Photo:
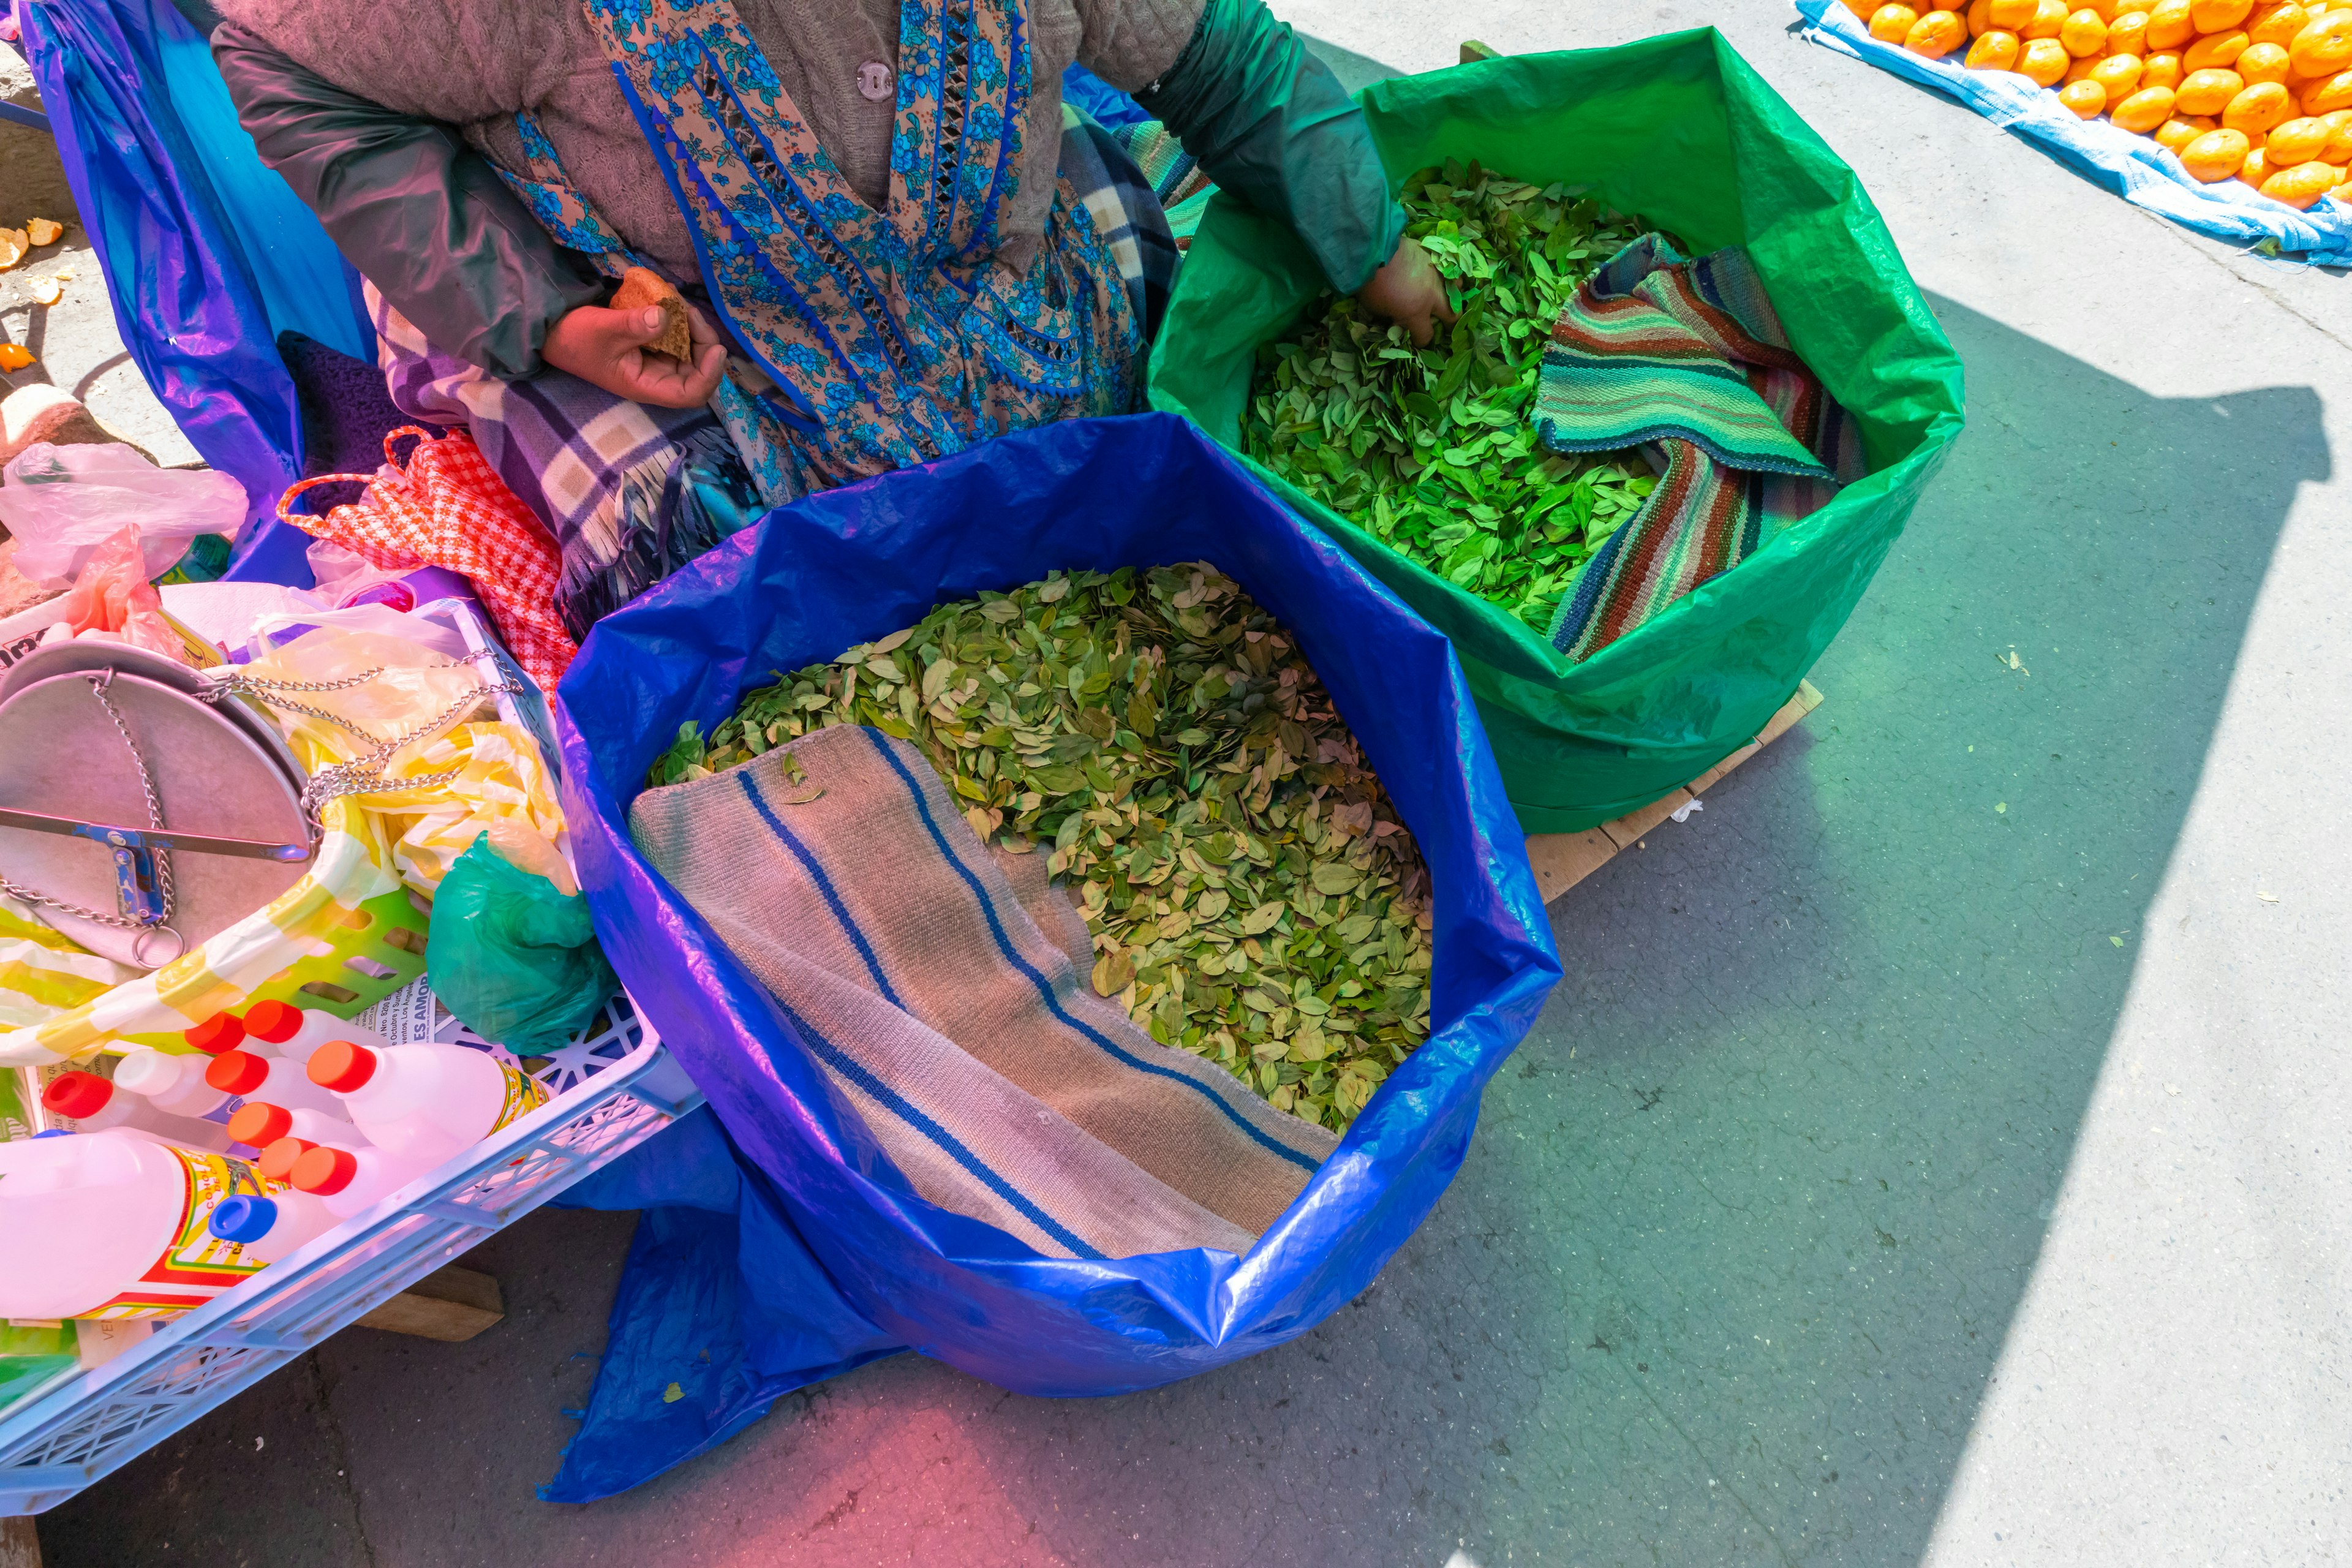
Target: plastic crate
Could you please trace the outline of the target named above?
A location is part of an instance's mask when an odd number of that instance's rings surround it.
[[[0,1516],[39,1513],[62,1502],[700,1105],[702,1097],[624,994],[609,1002],[590,1028],[530,1069],[552,1097],[538,1110],[201,1308],[163,1322],[149,1337],[92,1370],[71,1372],[0,1414]],[[444,1026],[436,1037],[506,1054],[457,1026]]]
[[[300,880],[276,900],[163,968],[66,1009],[41,1024],[0,1031],[0,1062],[47,1068],[126,1043],[173,1052],[187,1051],[181,1031],[212,1012],[272,999],[350,1017],[417,981],[425,973],[428,904],[360,847],[356,802],[329,802],[321,819],[329,830]],[[494,698],[496,715],[535,739],[551,772],[561,773],[546,699],[520,670],[468,600],[443,597],[421,606],[415,615],[455,635],[468,657],[489,656],[496,667],[480,672],[486,681],[495,675],[511,688]],[[40,628],[21,616],[0,624],[0,668],[8,662],[10,649],[33,646]],[[280,633],[288,642],[310,627],[295,617],[266,619],[260,647]],[[33,621],[54,615],[54,600],[26,613]],[[568,832],[557,836],[558,850],[569,855]]]

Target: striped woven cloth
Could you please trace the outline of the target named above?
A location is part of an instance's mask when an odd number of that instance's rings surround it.
[[[1737,247],[1686,261],[1661,236],[1646,235],[1594,272],[1565,308],[1545,352],[1534,424],[1539,439],[1564,454],[1640,448],[1661,477],[1651,496],[1583,567],[1555,616],[1549,640],[1569,658],[1580,661],[1625,636],[1708,580],[1739,563],[1776,531],[1818,509],[1864,469],[1855,424],[1792,352],[1752,262]]]
[[[1094,957],[1086,923],[1047,879],[1043,856],[992,853],[971,830],[935,770],[912,746],[871,730],[837,725],[702,780],[645,791],[630,807],[636,845],[776,1001],[793,1035],[862,1120],[908,1189],[942,1209],[992,1225],[1042,1255],[1110,1258],[1202,1247],[1241,1254],[1291,1203],[1339,1140],[1332,1132],[1262,1102],[1223,1068],[1156,1041],[1086,981]]]

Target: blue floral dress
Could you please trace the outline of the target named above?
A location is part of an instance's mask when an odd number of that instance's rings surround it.
[[[999,220],[1021,175],[1031,69],[1023,0],[904,0],[889,196],[880,211],[862,200],[817,142],[728,0],[583,0],[634,111],[692,232],[709,298],[729,331],[771,380],[734,372],[714,402],[770,500],[945,456],[995,435],[1066,417],[1128,413],[1139,399],[1145,338],[1121,264],[1088,201],[1062,168],[1042,244],[1024,273],[998,263]],[[526,115],[517,116],[532,177],[508,176],[559,242],[589,254],[611,273],[641,263],[566,180],[551,144]]]

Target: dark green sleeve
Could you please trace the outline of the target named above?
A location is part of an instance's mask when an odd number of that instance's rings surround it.
[[[1362,114],[1331,73],[1260,0],[1208,0],[1194,36],[1175,64],[1137,99],[1145,110],[1167,124],[1217,183],[1290,223],[1335,289],[1349,294],[1363,287],[1394,252],[1403,228],[1403,210],[1390,195],[1387,179]]]
[[[489,163],[448,124],[402,114],[346,92],[230,22],[213,33],[213,53],[243,122],[265,160],[316,213],[341,251],[435,347],[509,379],[528,376],[541,369],[541,349],[551,323],[577,306],[602,302],[606,287],[583,259],[559,247]]]

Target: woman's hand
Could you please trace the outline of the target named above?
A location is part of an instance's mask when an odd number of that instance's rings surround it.
[[[1438,322],[1451,324],[1457,317],[1448,301],[1445,282],[1422,247],[1409,237],[1401,239],[1392,257],[1355,297],[1369,311],[1406,326],[1416,346],[1428,346]]]
[[[627,311],[591,306],[577,307],[562,317],[550,331],[541,352],[545,362],[620,397],[644,404],[674,408],[695,408],[708,403],[724,370],[728,353],[712,324],[690,304],[687,309],[692,349],[690,364],[646,351],[645,346],[662,336],[663,312],[657,306]]]

